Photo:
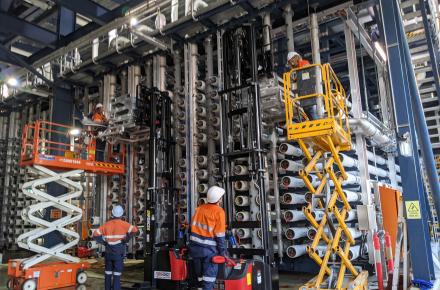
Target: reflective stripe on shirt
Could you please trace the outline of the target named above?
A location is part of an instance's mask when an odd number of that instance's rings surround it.
[[[209,232],[212,232],[213,230],[213,228],[208,226],[208,225],[198,222],[194,221],[192,225],[195,226],[199,227],[200,228]]]
[[[207,240],[197,237],[193,235],[191,235],[190,238],[190,240],[200,244],[212,246],[217,246],[217,245],[216,241],[211,240]]]

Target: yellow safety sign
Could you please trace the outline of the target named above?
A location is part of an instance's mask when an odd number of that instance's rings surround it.
[[[420,205],[418,200],[415,200],[411,201],[406,201],[405,203],[406,207],[407,219],[421,219]]]

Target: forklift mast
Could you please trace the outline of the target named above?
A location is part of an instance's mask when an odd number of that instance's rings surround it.
[[[262,261],[267,267],[262,274],[264,289],[277,289],[277,274],[275,268],[271,219],[272,213],[267,198],[269,182],[266,170],[267,166],[266,152],[262,146],[262,128],[260,90],[258,79],[260,73],[257,68],[261,67],[258,60],[265,59],[262,51],[257,50],[258,37],[253,23],[225,32],[222,39],[224,72],[224,90],[219,93],[221,97],[221,149],[223,180],[226,192],[224,205],[227,218],[227,227],[234,235],[236,231],[246,232],[245,238],[240,240],[240,244],[233,248],[228,248],[229,253],[238,257]],[[240,206],[236,206],[234,202],[237,198],[244,198],[247,202]]]

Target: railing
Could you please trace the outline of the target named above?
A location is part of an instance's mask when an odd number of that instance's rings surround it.
[[[25,126],[23,131],[20,161],[20,165],[24,166],[36,164],[43,165],[50,167],[71,168],[83,169],[87,171],[97,172],[124,173],[125,149],[121,144],[116,151],[114,145],[109,146],[103,141],[97,140],[96,136],[98,132],[91,130],[82,130],[71,126],[40,120]],[[105,150],[108,146],[108,156],[104,160]]]
[[[350,134],[348,109],[346,105],[346,94],[344,89],[338,78],[329,64],[313,64],[299,68],[293,69],[285,73],[283,77],[284,81],[284,94],[286,121],[287,126],[296,123],[310,121],[310,117],[302,110],[300,104],[301,100],[312,99],[316,99],[316,105],[321,102],[317,99],[321,99],[324,111],[321,118],[329,118],[334,119],[337,123],[348,135]],[[314,67],[318,67],[320,73],[321,79],[316,81],[321,81],[322,93],[320,89],[318,91],[319,85],[314,93],[303,95],[299,95],[292,83],[296,83],[296,78],[299,71],[309,70]],[[292,86],[294,90],[292,91]]]

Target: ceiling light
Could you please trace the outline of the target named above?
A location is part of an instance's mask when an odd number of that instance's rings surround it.
[[[7,84],[10,86],[14,87],[18,86],[18,80],[15,78],[10,78],[7,80]]]
[[[81,132],[82,131],[78,128],[74,128],[70,130],[69,131],[69,135],[74,136],[79,136]]]
[[[137,25],[138,24],[138,20],[134,17],[133,16],[130,20],[130,26],[132,26],[132,27]]]

